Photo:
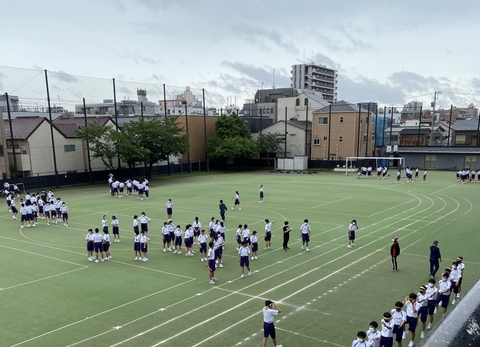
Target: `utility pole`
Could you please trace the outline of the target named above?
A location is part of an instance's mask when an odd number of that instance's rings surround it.
[[[430,137],[429,146],[433,146],[434,144],[434,134],[435,118],[435,114],[436,100],[438,99],[438,95],[442,94],[441,93],[441,91],[435,91],[434,96],[434,100],[431,104],[432,109],[433,107],[432,115],[431,132]]]

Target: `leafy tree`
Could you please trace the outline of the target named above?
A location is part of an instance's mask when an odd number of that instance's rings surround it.
[[[279,132],[271,134],[260,134],[256,141],[258,147],[261,155],[265,155],[267,160],[268,167],[270,167],[271,160],[275,157],[276,153],[281,150],[280,144],[284,142],[284,139],[278,136]]]
[[[117,155],[117,152],[115,138],[111,135],[116,131],[108,126],[103,126],[96,122],[91,122],[88,126],[76,131],[77,136],[85,141],[88,141],[90,150],[94,159],[100,158],[107,168],[114,170],[114,159]]]
[[[188,149],[189,144],[188,139],[188,135],[179,133],[184,132],[177,122],[178,117],[172,116],[162,118],[152,118],[147,120],[139,119],[138,129],[139,141],[141,147],[145,152],[145,160],[149,165],[147,174],[147,178],[151,176],[151,169],[155,163],[166,160],[172,155],[177,155],[185,153]]]
[[[238,136],[249,139],[251,136],[250,132],[246,124],[236,113],[232,113],[232,115],[228,116],[224,114],[220,116],[217,120],[215,124],[216,135],[223,139]]]
[[[232,115],[228,116],[224,114],[219,117],[215,125],[216,135],[209,139],[206,145],[206,150],[209,157],[216,159],[236,159],[253,158],[257,156],[259,152],[259,149],[256,143],[251,138],[249,129],[243,120],[234,112]]]
[[[118,154],[122,162],[126,163],[133,173],[135,168],[138,163],[145,162],[147,157],[146,150],[142,147],[141,136],[141,123],[138,121],[134,121],[123,124],[121,131],[117,132],[112,132],[111,134],[115,142],[118,143]]]

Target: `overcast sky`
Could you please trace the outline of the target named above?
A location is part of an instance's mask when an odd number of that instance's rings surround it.
[[[45,95],[43,76],[40,72],[6,68],[47,69],[51,72],[52,98],[74,103],[80,96],[95,101],[112,98],[111,78],[139,83],[119,83],[117,99],[133,98],[137,87],[146,87],[151,102],[162,98],[161,85],[167,83],[169,94],[188,85],[197,93],[204,87],[208,106],[225,107],[228,98],[241,106],[246,99],[252,99],[258,87],[271,88],[275,68],[275,87],[290,87],[290,66],[304,62],[313,62],[337,69],[339,73],[338,98],[352,102],[375,101],[383,105],[400,105],[413,100],[424,101],[426,107],[433,99],[434,91],[443,91],[438,100],[439,107],[465,107],[472,101],[477,107],[480,103],[479,50],[478,39],[480,31],[480,2],[463,0],[449,1],[439,0],[405,1],[355,0],[326,1],[318,0],[277,1],[183,0],[88,0],[76,1],[54,0],[20,0],[3,4],[0,28],[2,46],[0,53],[0,92],[18,95],[26,102],[31,103]],[[98,79],[85,79],[77,76],[90,76]]]

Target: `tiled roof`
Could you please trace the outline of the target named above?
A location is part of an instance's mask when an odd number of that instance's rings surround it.
[[[45,117],[20,117],[18,118],[12,119],[12,123],[13,139],[16,140],[27,140],[39,126],[40,126],[42,122],[47,121]],[[11,140],[10,125],[9,120],[5,120],[4,122],[5,136],[7,140]]]
[[[476,131],[478,127],[478,120],[476,119],[467,119],[465,120],[458,120],[453,123],[451,127],[454,131]]]
[[[347,102],[343,100],[331,104],[331,112],[358,112],[359,108],[358,105]],[[314,111],[314,113],[329,113],[330,105],[325,107],[318,110]],[[368,113],[368,110],[366,110],[362,108],[361,111],[363,113]]]
[[[307,130],[312,130],[312,123],[309,121],[288,120],[287,120],[287,124],[291,125],[298,128],[305,130],[305,126],[307,126]]]
[[[80,129],[85,126],[85,119],[82,117],[65,117],[61,116],[52,121],[54,126],[65,138],[77,138],[75,131]],[[87,117],[87,124],[91,123],[96,122],[103,126],[107,123],[110,118],[109,116],[100,116],[98,117]]]

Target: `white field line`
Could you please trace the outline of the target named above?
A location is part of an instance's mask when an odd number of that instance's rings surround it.
[[[28,251],[16,248],[0,245],[0,247],[1,247],[12,250],[16,252],[20,252],[45,258],[52,260],[58,261],[82,267],[89,267],[83,264],[80,264],[72,262],[62,259],[56,258],[49,256],[40,254],[33,252]]]
[[[30,284],[53,278],[68,274],[78,271],[84,270],[89,267],[86,266],[85,267],[72,270],[49,276],[23,283],[15,285],[8,287],[6,287],[2,289],[3,291],[19,287]]]
[[[51,333],[65,328],[74,324],[76,323],[74,323],[67,326],[61,327],[57,329],[26,341],[20,343],[14,346],[16,346],[24,343],[46,335]],[[342,247],[338,247],[336,248],[331,250],[314,257],[306,261],[296,265],[295,266],[299,266],[312,260],[329,253],[334,251]],[[270,278],[287,271],[287,269],[277,273],[277,274],[264,279],[255,283],[263,282],[265,280],[269,280]],[[192,299],[192,296],[174,304],[167,307],[168,308],[169,308],[178,304]],[[182,315],[174,318],[163,324],[167,324],[170,322],[178,319],[184,316],[186,314]],[[416,212],[415,214],[423,213],[423,212],[428,210],[429,209],[434,205],[432,204],[431,206],[421,211]],[[288,260],[295,257],[299,255],[298,252],[297,254],[293,256],[286,259],[284,260]],[[198,308],[196,309],[200,309],[208,305],[212,305],[209,302],[208,304]],[[408,210],[395,215],[396,216],[407,212]],[[371,232],[369,235],[378,232],[379,230]],[[419,202],[418,206],[422,202],[417,198]],[[252,285],[245,287],[248,288],[254,285],[253,283]],[[215,301],[215,302],[220,300],[224,298],[220,298]],[[209,291],[213,289],[210,289],[204,292],[205,293]],[[269,267],[275,265],[273,264],[268,266],[266,267]],[[341,256],[342,257],[346,256],[350,253],[345,254],[347,255]],[[143,334],[144,333],[140,334],[135,336],[139,336]],[[89,340],[95,337],[90,337],[92,338],[86,339]],[[226,295],[225,298],[229,296],[231,295]],[[123,325],[127,325],[129,323],[127,323]],[[104,333],[110,332],[110,330],[106,332]],[[371,242],[370,244],[374,243],[375,242]],[[100,314],[96,314],[98,315],[102,314],[101,312]],[[128,339],[131,340],[132,338]]]
[[[353,198],[351,197],[347,197],[337,200],[332,201],[321,204],[311,207],[309,208],[312,209],[313,209],[323,206],[336,203],[346,200]]]
[[[286,332],[294,335],[299,336],[313,340],[323,343],[326,343],[335,346],[342,347],[346,347],[343,345],[339,345],[339,344],[324,340],[313,337],[288,330],[282,328],[276,327],[276,330],[278,330]]]
[[[131,301],[126,303],[96,314],[92,316],[73,322],[69,324],[47,332],[29,339],[10,346],[11,347],[15,347],[29,342],[62,330],[64,329],[100,316],[118,309],[138,302],[143,300],[157,295],[166,291],[168,291],[191,282],[194,280],[190,280],[185,282],[175,285],[169,288],[167,288]]]

